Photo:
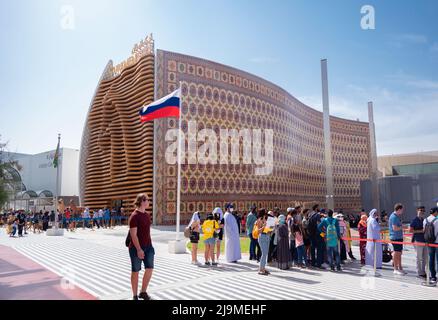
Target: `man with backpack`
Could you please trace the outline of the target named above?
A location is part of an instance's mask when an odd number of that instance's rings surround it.
[[[318,226],[321,221],[321,216],[319,212],[319,206],[320,205],[316,204],[312,207],[312,211],[309,215],[309,221],[307,227],[307,229],[311,243],[311,262],[312,266],[321,269],[326,269],[322,266],[324,258],[324,239],[320,236],[320,232],[318,230]],[[316,257],[314,256],[316,252]]]
[[[329,209],[328,213],[328,217],[324,219],[319,223],[318,228],[318,232],[324,232],[327,241],[326,246],[327,244],[327,254],[329,263],[332,271],[334,271],[335,267],[333,261],[333,256],[335,256],[336,262],[336,267],[337,271],[342,271],[341,266],[340,256],[339,249],[339,241],[341,237],[339,223],[337,219],[333,218],[333,211]]]
[[[424,225],[425,207],[421,206],[417,208],[417,215],[410,224],[410,228],[409,232],[413,234],[412,237],[412,243],[414,243],[416,251],[416,255],[417,269],[418,277],[422,278],[426,278],[426,273],[425,268],[427,251],[427,247],[422,245],[425,243],[424,232]]]
[[[430,214],[428,218],[424,220],[424,236],[426,243],[433,244],[438,244],[438,207],[431,208]],[[436,273],[435,262],[438,261],[438,248],[434,247],[428,247],[429,257],[429,266],[431,281],[436,282]]]

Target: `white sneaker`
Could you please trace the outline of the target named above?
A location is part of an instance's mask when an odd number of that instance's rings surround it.
[[[397,275],[404,276],[406,273],[402,271],[398,270],[394,270],[394,274]]]

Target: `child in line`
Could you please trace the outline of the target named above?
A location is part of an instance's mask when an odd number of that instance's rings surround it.
[[[212,213],[208,213],[207,220],[205,220],[202,226],[202,230],[204,235],[205,251],[205,265],[208,266],[212,265],[215,266],[217,265],[217,262],[215,262],[214,252],[215,238],[216,229],[217,231],[219,228],[219,226]],[[212,262],[210,264],[210,258]]]
[[[303,235],[303,231],[300,224],[294,222],[293,226],[293,230],[295,238],[295,242],[297,253],[297,263],[298,267],[305,268],[306,266],[306,259],[304,242]]]

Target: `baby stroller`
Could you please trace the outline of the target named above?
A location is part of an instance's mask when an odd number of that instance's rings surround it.
[[[389,263],[392,259],[392,252],[389,247],[389,244],[385,243],[383,243],[382,246],[382,261],[385,263]]]

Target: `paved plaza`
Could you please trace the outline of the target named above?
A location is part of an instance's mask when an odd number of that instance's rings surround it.
[[[286,299],[290,300],[327,299],[414,299],[425,300],[438,298],[438,288],[421,287],[421,280],[416,277],[414,247],[408,247],[403,256],[403,263],[408,273],[405,277],[393,276],[391,264],[385,264],[380,277],[373,277],[361,268],[358,262],[350,262],[344,265],[344,272],[338,273],[309,269],[296,269],[283,271],[273,267],[268,269],[273,273],[268,277],[257,275],[257,263],[248,260],[248,256],[244,254],[240,264],[229,264],[221,261],[218,267],[191,266],[189,254],[169,255],[167,241],[175,238],[175,233],[168,228],[152,229],[152,237],[156,253],[155,271],[148,291],[154,299],[178,299],[201,300],[210,299],[225,300],[232,299],[271,300]],[[53,286],[58,288],[62,299],[111,299],[122,300],[131,298],[130,281],[130,261],[124,242],[127,231],[127,227],[117,227],[116,229],[91,231],[79,229],[73,233],[67,231],[63,237],[49,237],[43,234],[30,234],[22,238],[7,238],[4,228],[0,230],[0,265],[9,267],[2,267],[0,274],[1,299],[55,299],[51,295],[45,296],[44,288]],[[26,284],[32,284],[33,289],[41,290],[39,295],[31,294]],[[43,275],[52,280],[37,284]],[[26,265],[34,263],[33,267],[20,272]],[[358,247],[354,247],[355,256],[359,258]]]

